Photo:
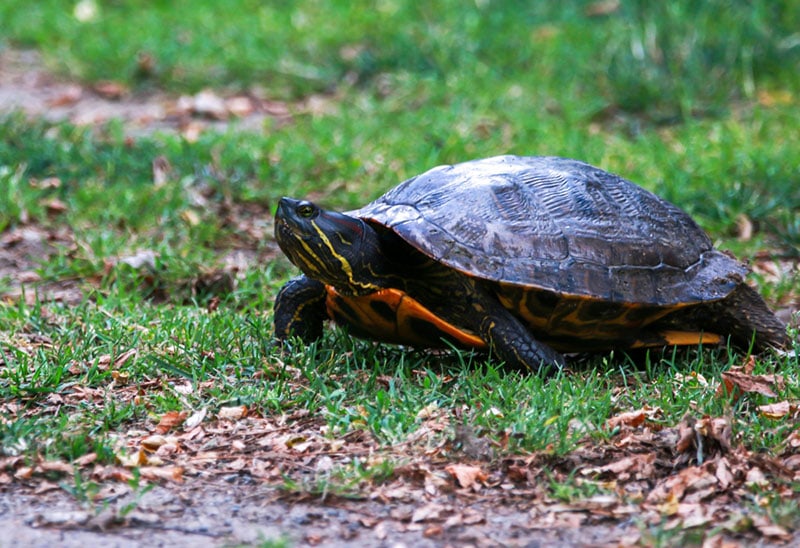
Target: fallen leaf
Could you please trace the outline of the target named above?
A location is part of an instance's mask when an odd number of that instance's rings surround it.
[[[219,120],[225,120],[228,116],[228,110],[223,99],[210,90],[203,90],[194,95],[191,100],[191,110],[196,114]]]
[[[376,538],[380,540],[384,540],[387,536],[386,523],[385,521],[381,521],[374,527],[373,531]]]
[[[139,468],[139,472],[142,478],[153,480],[166,480],[181,483],[183,480],[183,468],[176,466],[143,466]]]
[[[240,406],[221,407],[217,415],[218,418],[222,420],[238,420],[247,416],[248,409],[246,405],[238,405]]]
[[[114,367],[118,369],[124,366],[131,358],[136,356],[138,351],[134,348],[132,348],[122,353],[117,356],[117,357],[114,361]]]
[[[153,452],[163,445],[167,443],[167,441],[165,437],[161,435],[153,435],[148,437],[141,441],[141,444],[144,449]]]
[[[488,475],[479,467],[475,466],[460,464],[450,464],[445,467],[445,471],[452,475],[457,481],[462,488],[470,488],[477,482],[484,482],[488,479]]]
[[[646,416],[644,409],[640,409],[638,410],[621,413],[606,420],[605,427],[608,430],[612,430],[617,427],[623,425],[634,427],[639,426],[644,423]]]
[[[131,256],[120,257],[115,263],[125,264],[136,270],[141,270],[146,269],[151,270],[155,269],[156,264],[157,253],[151,250],[142,250]],[[113,260],[110,266],[113,266]]]
[[[189,431],[201,424],[205,417],[207,413],[207,408],[204,407],[194,413],[189,417],[188,417],[184,423],[184,430]]]
[[[189,209],[185,209],[180,214],[180,218],[190,226],[198,226],[201,221],[200,217],[196,211]]]
[[[745,480],[745,484],[749,486],[755,486],[762,487],[768,485],[769,483],[766,477],[759,467],[754,467],[747,471]]]
[[[730,467],[727,458],[723,457],[718,460],[715,473],[719,485],[722,489],[726,489],[730,485],[731,485],[734,479],[732,472],[730,471]]]
[[[13,476],[18,479],[30,479],[33,474],[33,468],[29,466],[18,467]]]
[[[59,485],[55,483],[47,481],[41,481],[34,491],[35,494],[39,495],[44,493],[61,489]]]
[[[774,523],[764,514],[753,514],[752,517],[753,525],[763,536],[772,537],[785,541],[791,540],[792,536],[786,528]]]
[[[163,415],[155,429],[155,432],[159,434],[165,434],[183,423],[188,415],[186,411],[170,411]]]
[[[113,81],[102,81],[97,83],[93,86],[93,90],[98,94],[107,99],[117,100],[123,97],[129,93],[129,88],[121,83]]]
[[[411,517],[411,522],[414,523],[438,519],[440,518],[445,509],[443,505],[435,503],[429,503],[414,510],[414,511]]]
[[[37,514],[32,518],[32,523],[35,527],[56,526],[66,528],[78,526],[85,524],[90,520],[93,514],[87,511],[51,511]]]
[[[775,375],[753,375],[744,371],[740,368],[733,368],[722,373],[722,382],[717,392],[718,396],[729,395],[735,400],[741,397],[741,393],[754,392],[770,397],[776,397],[777,395],[773,389],[782,379]]]
[[[83,467],[95,462],[97,458],[97,454],[93,452],[92,453],[88,453],[78,458],[73,461],[73,465],[79,467]]]
[[[426,420],[437,417],[441,414],[439,406],[436,402],[432,402],[424,407],[418,411],[416,416],[416,420]]]
[[[66,203],[56,198],[51,198],[53,199],[48,200],[43,204],[48,214],[57,215],[65,212],[69,209]]]
[[[73,465],[62,461],[44,461],[37,464],[36,469],[37,472],[53,472],[68,475],[73,474],[74,469]]]
[[[130,373],[126,371],[122,372],[115,370],[111,372],[111,376],[114,381],[116,385],[127,385],[130,380]]]
[[[620,0],[598,0],[588,5],[584,10],[585,15],[589,17],[596,17],[609,15],[617,11],[620,6]]]
[[[244,117],[252,113],[255,109],[253,102],[250,98],[241,96],[232,97],[225,100],[225,107],[228,112],[238,117]]]
[[[684,453],[693,448],[697,450],[697,463],[702,463],[707,457],[720,451],[725,455],[731,451],[731,437],[732,433],[730,419],[723,417],[703,417],[700,421],[688,415],[678,426],[678,440],[676,444],[677,453]]]
[[[787,401],[783,401],[771,404],[761,405],[758,408],[762,416],[772,419],[780,419],[797,410],[797,405],[794,405]]]
[[[83,94],[83,90],[81,86],[72,84],[73,85],[67,85],[58,95],[48,102],[49,107],[59,107],[72,105],[78,102],[81,98]]]
[[[444,530],[443,526],[439,524],[435,524],[427,528],[423,531],[423,536],[426,538],[430,538],[440,536],[443,534]]]

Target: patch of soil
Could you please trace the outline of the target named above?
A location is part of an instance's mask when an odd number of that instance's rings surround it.
[[[84,297],[78,280],[60,280],[52,282],[43,282],[36,270],[47,258],[55,253],[57,246],[71,247],[74,243],[71,231],[65,227],[50,230],[34,224],[30,224],[9,229],[0,234],[0,298],[15,301],[23,297],[29,305],[36,301],[56,301],[68,304],[78,304]]]
[[[64,80],[47,70],[38,51],[6,49],[0,51],[0,113],[19,110],[32,117],[39,117],[52,121],[68,121],[76,125],[91,126],[105,123],[113,119],[122,121],[125,133],[132,137],[158,132],[180,133],[189,140],[194,140],[205,130],[225,130],[234,121],[238,129],[250,131],[262,131],[268,119],[283,123],[290,121],[293,113],[317,109],[328,103],[324,97],[313,97],[293,105],[263,97],[257,91],[225,97],[206,90],[191,96],[174,96],[159,92],[143,94],[133,93],[123,85],[113,82],[102,82],[91,86]]]
[[[194,482],[180,487],[158,487],[140,496],[125,491],[103,510],[83,506],[61,491],[40,494],[0,492],[0,527],[6,545],[39,547],[59,546],[81,548],[87,545],[127,547],[144,545],[201,546],[250,545],[265,541],[287,539],[291,544],[330,547],[356,543],[364,548],[387,546],[541,546],[547,544],[562,546],[597,546],[618,545],[638,536],[634,525],[606,523],[597,525],[565,526],[544,529],[532,527],[531,502],[522,500],[465,502],[454,499],[441,506],[450,516],[469,515],[473,522],[444,528],[424,521],[412,522],[413,508],[367,500],[282,498],[280,492],[263,486],[245,484],[235,478],[230,482]],[[133,508],[123,516],[120,509],[130,504]]]

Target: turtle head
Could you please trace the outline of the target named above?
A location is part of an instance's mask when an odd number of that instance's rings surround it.
[[[311,202],[296,200],[284,197],[279,202],[275,217],[275,236],[279,246],[289,259],[309,277],[333,286],[341,293],[352,295],[368,294],[382,288],[377,268],[383,260],[376,231],[363,220],[340,213],[323,209]]]

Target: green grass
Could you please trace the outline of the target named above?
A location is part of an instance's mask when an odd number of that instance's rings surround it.
[[[612,434],[594,429],[619,412],[650,406],[662,409],[655,422],[672,427],[687,414],[731,417],[736,442],[756,451],[777,454],[794,425],[762,417],[756,406],[773,400],[750,393],[735,404],[714,394],[721,372],[744,361],[743,355],[709,350],[650,356],[644,368],[621,356],[598,356],[577,370],[548,380],[506,371],[486,357],[460,353],[440,357],[357,341],[334,329],[312,348],[284,353],[270,344],[273,295],[295,270],[275,252],[270,214],[280,196],[313,194],[328,207],[351,209],[432,165],[503,153],[563,155],[582,159],[636,181],[689,211],[720,245],[749,260],[761,252],[796,259],[800,245],[797,129],[800,125],[797,17],[792,2],[623,2],[612,14],[588,17],[591,2],[534,3],[509,9],[492,2],[379,2],[367,8],[360,2],[192,2],[99,2],[97,19],[82,23],[73,16],[73,3],[9,1],[0,6],[0,44],[38,48],[55,71],[87,81],[118,80],[137,90],[163,89],[181,94],[209,86],[243,90],[258,88],[268,97],[298,100],[314,93],[329,93],[333,108],[322,115],[298,111],[290,124],[269,126],[262,134],[205,134],[194,144],[169,135],[127,139],[119,122],[91,130],[8,115],[0,119],[0,235],[30,223],[52,232],[68,230],[67,244],[36,268],[44,284],[74,280],[86,298],[77,304],[8,298],[0,301],[0,454],[70,461],[94,451],[105,464],[115,461],[119,432],[154,424],[165,411],[244,404],[265,417],[303,410],[323,420],[330,438],[365,431],[383,447],[404,443],[427,422],[419,412],[432,410],[451,424],[426,442],[446,442],[454,424],[465,424],[509,454],[539,450],[563,455],[575,449],[587,428],[600,444]],[[398,463],[356,463],[322,478],[287,478],[287,489],[357,492],[363,482],[381,482]],[[763,355],[755,372],[780,372],[787,378],[777,400],[800,400],[798,357]],[[800,280],[796,271],[777,280],[754,277],[772,305],[797,308]],[[253,255],[234,287],[207,282],[235,247]],[[560,501],[595,493],[592,485],[555,482],[552,493]],[[162,155],[173,168],[167,185],[153,185],[151,163]],[[120,260],[147,251],[156,253],[152,266],[137,269]],[[751,220],[756,231],[749,241],[737,241],[737,218]],[[169,387],[187,379],[195,389],[186,396]],[[118,367],[108,365],[130,348],[137,353]],[[712,385],[678,379],[692,372],[703,375]],[[55,199],[66,206],[57,214],[47,207]],[[0,292],[14,283],[0,278]]]

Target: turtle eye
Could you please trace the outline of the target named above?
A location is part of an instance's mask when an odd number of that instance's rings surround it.
[[[303,218],[310,218],[314,215],[315,207],[311,203],[307,202],[301,202],[296,208],[297,215]]]

